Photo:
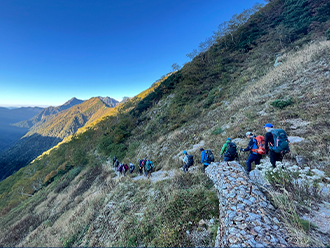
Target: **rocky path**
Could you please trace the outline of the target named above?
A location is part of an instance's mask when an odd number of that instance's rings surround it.
[[[174,170],[166,171],[160,170],[152,173],[150,179],[143,175],[131,178],[134,180],[150,180],[152,182],[157,182],[163,180],[168,179],[174,176],[175,170],[173,169]]]

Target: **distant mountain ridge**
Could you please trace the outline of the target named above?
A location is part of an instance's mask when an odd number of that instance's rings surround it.
[[[48,121],[55,116],[52,116],[62,111],[70,108],[76,105],[83,103],[85,101],[73,97],[62,105],[55,107],[52,106],[44,109],[37,115],[33,116],[33,118],[19,122],[14,124],[14,126],[28,128],[30,128],[37,124],[44,123]]]
[[[118,105],[118,101],[107,97],[102,98],[103,100],[99,97],[94,97],[85,101],[74,98],[71,99],[61,106],[55,107],[50,107],[43,110],[38,114],[29,120],[14,124],[18,127],[30,128],[26,134],[14,145],[0,155],[0,180],[2,180],[14,172],[23,167],[45,151],[53,147],[63,140],[66,137],[75,133],[80,128],[108,114],[114,109],[108,106]]]
[[[100,117],[112,109],[98,97],[94,97],[90,99],[65,110],[55,114],[45,122],[41,122],[36,125],[35,124],[25,136],[30,136],[36,133],[44,136],[61,138],[61,139],[76,132],[79,128],[92,121]]]

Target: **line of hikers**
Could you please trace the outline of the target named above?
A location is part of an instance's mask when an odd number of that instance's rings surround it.
[[[290,152],[289,141],[286,132],[282,129],[275,129],[271,123],[268,123],[264,125],[266,132],[265,136],[256,136],[251,132],[247,132],[246,136],[249,140],[248,146],[244,149],[240,148],[239,152],[250,152],[249,156],[246,161],[246,168],[248,175],[251,170],[251,165],[254,161],[256,165],[259,164],[262,157],[262,155],[269,155],[271,164],[275,169],[276,165],[276,161],[282,161],[285,154]],[[223,161],[232,161],[236,160],[239,161],[239,155],[236,144],[232,142],[231,138],[227,138],[227,139],[221,150],[220,155],[220,162],[223,157]],[[203,166],[202,170],[205,172],[205,168],[212,162],[214,162],[214,155],[210,149],[205,150],[201,147],[201,163]],[[193,155],[189,155],[187,151],[183,151],[184,156],[183,161],[184,164],[182,170],[187,173],[189,167],[193,165],[194,163]]]
[[[142,160],[138,159],[139,169],[140,176],[144,174],[149,179],[151,176],[152,171],[154,167],[153,163],[151,160],[144,158]],[[113,161],[113,165],[121,175],[125,176],[125,175],[129,168],[130,170],[130,174],[132,174],[133,173],[135,169],[135,165],[132,163],[131,162],[129,166],[125,163],[119,163],[119,160],[114,155]]]

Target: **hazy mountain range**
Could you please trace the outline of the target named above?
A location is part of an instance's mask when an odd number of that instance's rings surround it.
[[[66,137],[74,133],[86,124],[100,118],[110,112],[119,102],[109,97],[95,97],[85,101],[74,98],[71,99],[62,105],[55,107],[50,107],[43,109],[37,108],[33,114],[27,115],[26,112],[31,109],[4,109],[2,115],[0,115],[1,119],[7,120],[7,129],[2,130],[5,135],[7,130],[13,130],[10,134],[2,136],[6,145],[0,154],[0,180],[5,178],[31,161],[40,154],[56,145]],[[12,114],[5,118],[6,114],[12,111],[15,111],[16,115]],[[24,118],[30,118],[27,120],[21,120]],[[13,137],[10,141],[7,137]]]
[[[12,143],[24,135],[25,135],[28,130],[26,127],[22,128],[16,126],[10,125],[24,120],[29,119],[39,113],[43,109],[39,107],[25,107],[12,109],[0,107],[0,152],[4,150],[9,147]]]

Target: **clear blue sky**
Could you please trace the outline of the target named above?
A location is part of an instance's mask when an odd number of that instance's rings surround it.
[[[171,71],[171,64],[176,63],[182,65],[188,61],[186,54],[197,48],[200,42],[211,36],[216,31],[219,24],[230,19],[232,15],[240,13],[245,9],[251,8],[254,4],[262,0],[144,0],[1,0],[0,8],[0,106],[15,106],[19,105],[40,106],[59,105],[73,97],[86,100],[94,96],[109,96],[119,100],[124,96],[133,96],[146,89],[154,82],[162,76]]]

